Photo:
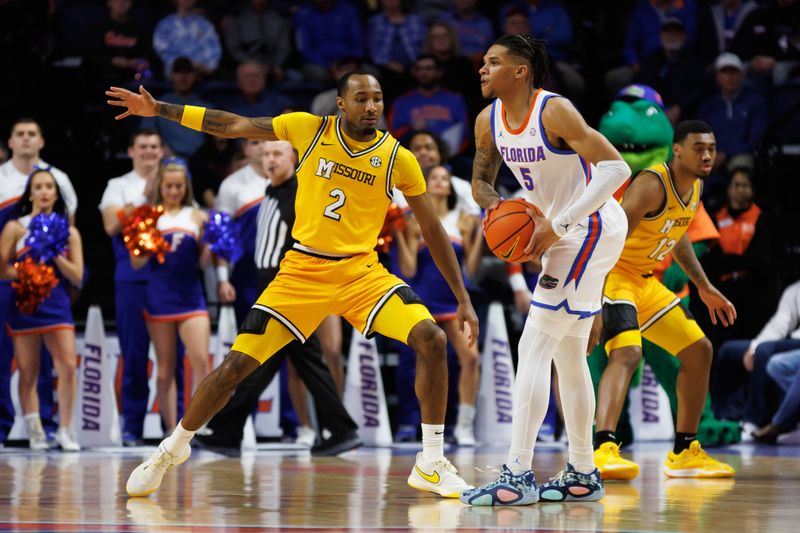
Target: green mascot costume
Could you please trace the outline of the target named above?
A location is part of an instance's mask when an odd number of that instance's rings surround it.
[[[671,159],[673,129],[663,110],[663,102],[657,92],[650,87],[636,84],[623,88],[609,110],[601,119],[599,130],[619,151],[631,168],[633,175],[650,166]],[[679,360],[658,346],[643,338],[643,359],[650,367],[669,398],[673,419],[677,416],[677,400],[676,389]],[[710,401],[708,397],[698,428],[698,439],[704,447],[740,442],[740,430],[737,423],[717,420],[710,409]],[[683,302],[688,308],[688,278],[676,263],[672,263],[664,273],[663,282],[670,289],[679,294],[684,290],[687,294]],[[588,359],[596,394],[602,374],[607,364],[607,356],[602,346],[596,346]],[[615,434],[622,443],[634,442],[634,434],[628,414],[627,400]],[[698,258],[708,250],[707,241],[711,234],[701,230],[692,241]],[[638,384],[641,378],[641,369],[633,378],[632,385]],[[703,216],[711,224],[708,216],[703,209],[696,216]]]

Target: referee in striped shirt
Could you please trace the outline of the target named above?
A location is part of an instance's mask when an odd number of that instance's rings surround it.
[[[332,432],[330,437],[311,448],[312,455],[336,455],[355,448],[362,444],[357,432],[357,425],[348,414],[341,401],[329,370],[322,360],[319,341],[314,334],[304,344],[297,340],[292,341],[266,361],[240,384],[226,406],[208,422],[206,435],[197,434],[196,439],[202,446],[239,449],[246,419],[257,406],[260,395],[279,371],[285,357],[289,357],[299,376],[313,397],[320,429],[325,428]],[[297,179],[294,173],[296,154],[287,141],[265,141],[263,151],[263,168],[271,182],[267,189],[258,214],[255,259],[259,274],[259,286],[262,291],[277,275],[281,260],[294,243],[291,232],[295,217],[295,199],[297,188]]]

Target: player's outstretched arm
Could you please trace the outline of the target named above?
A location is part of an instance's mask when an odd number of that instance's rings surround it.
[[[449,238],[434,210],[427,192],[416,196],[406,196],[407,201],[419,224],[421,233],[428,246],[437,267],[445,278],[458,302],[457,317],[462,332],[466,322],[470,329],[470,346],[477,341],[479,330],[478,321],[467,291],[464,285],[460,266]]]
[[[483,208],[489,210],[497,205],[501,199],[494,186],[498,171],[502,162],[502,158],[495,145],[491,127],[491,106],[487,106],[476,118],[475,127],[475,136],[476,152],[473,163],[472,186],[472,192],[474,200]]]
[[[737,316],[735,308],[731,302],[717,289],[713,286],[707,277],[695,253],[688,235],[684,233],[672,251],[673,257],[697,288],[700,297],[707,306],[712,324],[716,325],[718,319],[726,327],[733,324]]]
[[[141,85],[138,94],[122,88],[112,87],[104,94],[113,99],[106,100],[109,105],[128,108],[124,112],[114,118],[118,120],[131,116],[140,116],[145,117],[156,116],[180,123],[184,126],[216,136],[228,138],[244,138],[270,140],[277,140],[272,125],[272,117],[262,117],[250,118],[219,110],[201,108],[167,103],[155,100],[147,90]],[[191,108],[187,114],[187,107]]]

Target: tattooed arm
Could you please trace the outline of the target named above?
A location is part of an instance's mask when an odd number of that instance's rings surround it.
[[[495,207],[500,200],[500,196],[495,189],[494,185],[502,159],[495,145],[491,127],[491,105],[485,108],[478,116],[475,123],[475,134],[476,152],[473,163],[472,186],[473,197],[480,206],[487,210]]]
[[[202,126],[203,132],[220,137],[231,138],[244,138],[270,140],[276,140],[272,125],[272,117],[266,117],[250,118],[219,110],[207,109],[204,115]],[[157,116],[180,123],[183,116],[184,105],[171,104],[155,100],[150,93],[140,86],[138,95],[125,89],[113,87],[105,94],[116,99],[106,101],[110,105],[120,107],[127,107],[126,111],[115,118],[119,120],[131,115],[140,116]]]
[[[700,297],[707,306],[712,324],[716,325],[718,318],[726,328],[733,323],[737,315],[735,308],[727,298],[711,284],[697,258],[687,233],[685,233],[672,250],[672,256],[685,272],[689,278],[696,286]]]

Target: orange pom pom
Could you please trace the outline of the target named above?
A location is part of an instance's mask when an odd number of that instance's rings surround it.
[[[42,302],[48,298],[53,289],[60,283],[52,266],[34,261],[31,257],[27,257],[23,261],[15,262],[13,267],[17,270],[18,280],[11,283],[16,293],[16,304],[23,313],[32,314]]]
[[[157,228],[157,221],[164,212],[162,205],[155,207],[148,205],[136,207],[128,217],[120,216],[123,227],[122,237],[126,247],[131,254],[138,257],[143,254],[154,255],[160,264],[165,262],[165,253],[169,251],[170,245]]]
[[[387,212],[384,224],[379,234],[376,248],[379,252],[388,253],[392,242],[394,241],[394,231],[404,231],[405,227],[405,220],[402,209],[396,203],[392,203]]]

